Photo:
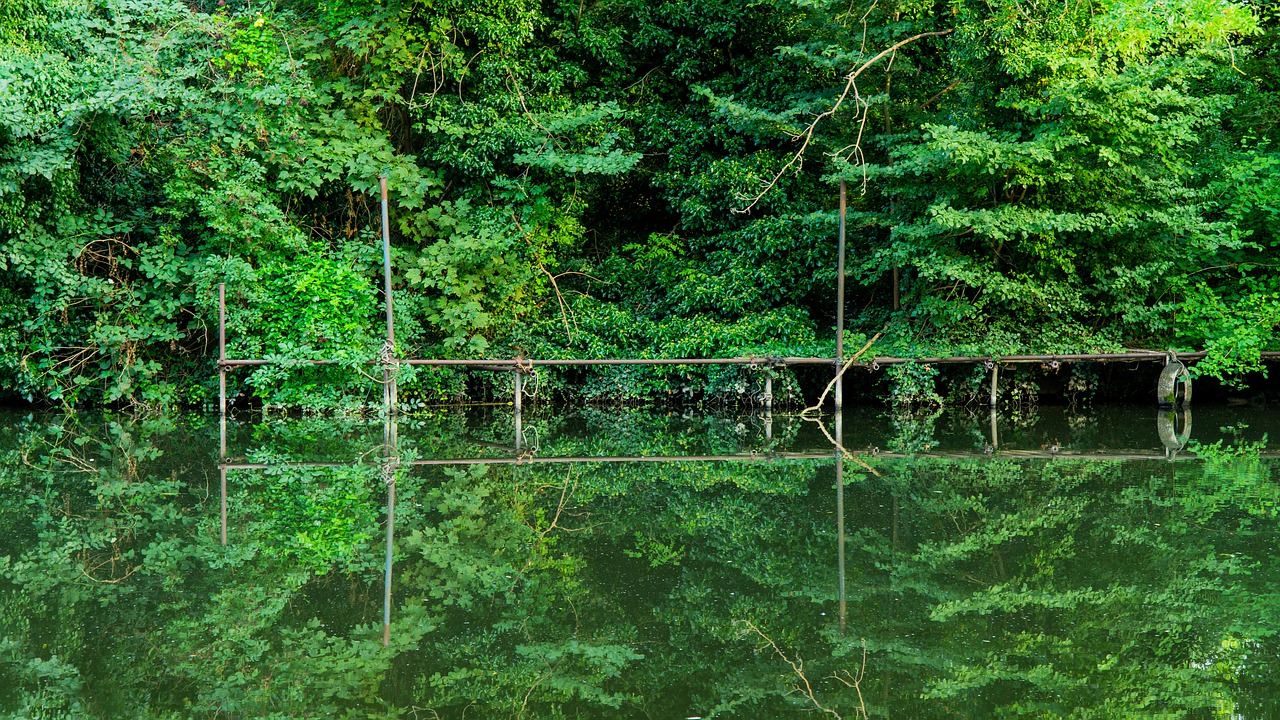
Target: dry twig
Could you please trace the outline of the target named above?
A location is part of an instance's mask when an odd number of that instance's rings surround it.
[[[800,416],[809,419],[812,413],[819,412],[827,396],[833,388],[835,384],[852,365],[869,350],[876,341],[882,336],[882,332],[875,335],[858,351],[848,358],[844,364],[826,387],[815,405],[805,408]]]
[[[897,50],[915,41],[928,37],[944,36],[952,33],[950,30],[921,33],[898,42],[869,59],[856,69],[845,76],[846,84],[841,94],[831,108],[815,117],[806,130],[795,135],[795,139],[803,139],[801,146],[788,161],[743,208],[733,210],[734,213],[746,214],[775,186],[779,179],[793,167],[802,164],[802,158],[812,140],[817,127],[822,120],[835,114],[851,93],[856,97],[860,107],[866,104],[858,93],[856,81],[861,74],[886,56],[894,55]],[[861,157],[861,124],[859,134],[852,153]],[[865,125],[865,116],[862,120]]]
[[[804,673],[803,660],[797,653],[794,660],[787,655],[776,643],[749,620],[742,621],[748,629],[758,635],[780,657],[789,665],[803,684],[796,687],[817,709],[830,715],[838,720],[842,720],[842,716],[834,710],[821,704],[816,697],[810,682]]]

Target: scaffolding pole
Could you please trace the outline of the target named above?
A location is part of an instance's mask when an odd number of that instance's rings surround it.
[[[843,399],[843,377],[842,373],[844,358],[844,330],[845,284],[846,226],[847,205],[846,182],[842,177],[839,187],[839,218],[837,272],[837,303],[836,357],[835,361],[836,371],[834,394],[834,406],[837,413],[841,411]]]
[[[386,176],[381,176],[379,180],[380,187],[385,308],[386,316],[386,340],[382,360],[383,364],[384,400],[388,414],[395,414],[397,403],[397,381],[394,367],[395,359],[395,347],[389,219],[387,180]]]

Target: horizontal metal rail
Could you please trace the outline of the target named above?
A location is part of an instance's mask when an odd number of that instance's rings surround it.
[[[1170,458],[1164,454],[1134,451],[1118,451],[1100,452],[1061,450],[1013,450],[997,449],[991,452],[982,451],[968,452],[926,452],[912,454],[880,451],[864,453],[853,453],[856,457],[872,459],[878,458],[893,459],[927,458],[932,459],[956,459],[971,458],[977,455],[1007,459],[1045,459],[1101,461],[1188,460],[1196,460],[1201,459],[1189,450],[1179,450],[1177,456]],[[1280,452],[1264,452],[1257,454],[1261,459],[1280,459]]]
[[[732,358],[663,358],[641,359],[401,359],[397,362],[402,365],[440,367],[463,367],[512,371],[522,368],[546,366],[583,366],[672,365],[834,365],[835,358],[797,357],[736,357]],[[327,360],[228,359],[219,363],[226,366],[257,366],[279,364],[337,365],[337,361]]]
[[[394,463],[404,466],[561,464],[568,463],[667,463],[690,462],[757,462],[805,460],[812,461],[834,461],[834,453],[760,453],[755,454],[706,455],[698,456],[573,456],[422,459]],[[1161,453],[1134,451],[1091,452],[1087,451],[1011,450],[1000,449],[995,451],[902,453],[873,451],[853,453],[853,457],[871,459],[907,459],[911,458],[958,459],[981,457],[996,457],[1008,459],[1041,459],[1111,461],[1167,461],[1171,458]],[[260,470],[284,467],[345,467],[380,464],[368,461],[347,462],[294,462],[260,463],[235,462],[219,463],[218,468],[228,470]],[[1195,460],[1200,459],[1189,451],[1172,458],[1178,460]],[[1280,459],[1280,452],[1262,452],[1259,456],[1264,459]]]
[[[931,364],[969,364],[990,362],[1004,364],[1066,362],[1125,362],[1162,361],[1170,356],[1179,360],[1199,360],[1208,356],[1208,352],[1174,352],[1142,351],[1140,352],[1076,354],[1053,354],[994,356],[965,356],[910,358],[890,357],[875,357],[857,364],[862,366],[899,364],[906,363]],[[1280,361],[1280,352],[1261,352],[1261,359],[1268,361]]]
[[[554,456],[540,457],[531,455],[514,457],[478,458],[421,459],[409,461],[396,461],[397,465],[408,466],[473,465],[514,465],[571,463],[644,463],[693,462],[731,462],[738,461],[753,462],[811,460],[831,461],[836,458],[832,452],[819,453],[764,453],[682,456]],[[345,467],[384,464],[371,461],[354,461],[350,462],[290,462],[268,463],[220,463],[218,468],[230,470],[265,469],[280,467]]]
[[[757,366],[836,365],[836,358],[747,356],[727,358],[650,358],[594,359],[404,359],[396,361],[401,365],[432,367],[457,367],[509,371],[532,367],[615,366],[667,366],[748,365]],[[1173,357],[1179,360],[1196,360],[1206,358],[1207,352],[1177,352],[1142,351],[1121,353],[1049,354],[997,356],[965,356],[912,358],[902,357],[872,357],[853,363],[854,367],[872,368],[879,366],[909,363],[926,364],[974,364],[978,363],[1023,364],[1062,362],[1151,362]],[[218,364],[225,367],[258,366],[282,364],[317,365],[338,365],[336,360],[312,360],[262,359],[221,359]],[[1280,352],[1261,352],[1261,359],[1269,362],[1280,361]]]

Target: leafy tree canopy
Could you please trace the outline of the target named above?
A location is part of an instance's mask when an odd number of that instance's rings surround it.
[[[339,358],[343,369],[261,369],[239,389],[272,404],[333,405],[375,390],[345,390],[380,346],[376,178],[390,179],[399,353],[418,357],[814,354],[832,353],[836,181],[850,188],[850,331],[866,336],[885,330],[880,352],[906,355],[1117,350],[1125,346],[1209,349],[1200,372],[1229,378],[1260,367],[1258,352],[1278,348],[1280,220],[1280,11],[1263,0],[1090,0],[1060,4],[1006,0],[831,2],[416,0],[246,3],[242,0],[2,0],[0,18],[0,379],[28,400],[162,404],[209,398],[216,283],[229,285],[231,353],[282,359]],[[455,374],[426,372],[403,377],[405,398],[457,397],[470,391]],[[626,371],[631,393],[678,392],[690,382],[677,371]],[[588,394],[620,394],[622,371],[573,380]],[[711,377],[710,392],[725,392],[742,379]]]

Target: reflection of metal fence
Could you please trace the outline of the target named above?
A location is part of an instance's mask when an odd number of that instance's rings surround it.
[[[397,358],[395,348],[387,180],[384,176],[380,181],[383,264],[383,287],[386,321],[386,340],[376,360],[370,361],[383,369],[383,403],[390,414],[397,410],[396,367],[401,366],[450,367],[513,372],[514,402],[518,415],[522,402],[522,375],[539,366],[671,366],[738,365],[770,370],[764,373],[764,391],[761,398],[767,409],[771,409],[773,369],[801,365],[831,366],[836,373],[835,408],[841,408],[844,358],[845,252],[847,203],[845,181],[840,181],[837,265],[835,358],[755,356],[722,358],[524,359],[419,359]],[[1043,364],[1055,370],[1063,362],[1142,362],[1163,361],[1167,365],[1206,358],[1206,352],[1185,352],[1135,350],[1122,353],[1046,354],[1000,356],[964,356],[909,358],[899,357],[877,357],[851,362],[848,366],[872,370],[894,364],[984,364],[991,372],[991,407],[998,406],[998,378],[1000,365]],[[219,354],[219,412],[226,413],[226,373],[229,368],[289,364],[325,366],[340,364],[335,360],[276,360],[260,358],[232,359],[226,357],[225,317],[226,313],[225,284],[218,285]],[[1190,377],[1184,374],[1178,376],[1188,402],[1190,398]],[[1166,405],[1166,393],[1163,375],[1158,390],[1159,403]],[[1267,361],[1280,361],[1280,352],[1263,352],[1260,357]],[[898,274],[894,268],[894,304],[896,310]]]
[[[1191,454],[1179,455],[1189,440],[1191,423],[1190,410],[1184,406],[1179,419],[1173,410],[1162,410],[1157,417],[1157,433],[1164,448],[1164,453],[1136,450],[1081,451],[1053,447],[1047,450],[1000,449],[993,410],[990,444],[985,448],[968,452],[942,452],[930,451],[914,453],[883,452],[875,448],[853,452],[843,447],[842,412],[835,413],[831,452],[756,452],[707,455],[573,456],[541,456],[521,448],[494,446],[508,453],[502,457],[439,458],[403,460],[398,455],[398,422],[390,416],[384,422],[383,456],[379,459],[348,462],[278,462],[274,463],[228,462],[227,443],[227,417],[225,413],[220,418],[220,447],[219,452],[221,545],[227,545],[227,472],[234,470],[263,470],[280,467],[347,467],[364,464],[379,466],[387,492],[383,610],[383,646],[389,646],[391,637],[392,583],[394,540],[396,471],[401,467],[438,466],[503,465],[517,467],[527,465],[567,464],[752,462],[759,463],[806,461],[834,464],[836,493],[838,613],[841,631],[845,628],[847,614],[846,599],[843,461],[838,461],[847,456],[869,469],[862,459],[940,458],[955,459],[981,457],[1029,460],[1165,461],[1199,459]],[[517,444],[523,435],[518,410],[515,415]],[[1260,452],[1262,458],[1280,458],[1280,452]],[[766,414],[766,436],[771,439],[771,416]],[[1181,418],[1181,433],[1177,430]]]

